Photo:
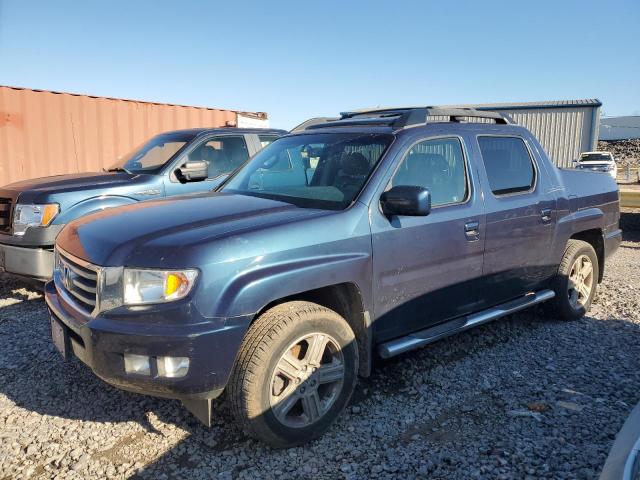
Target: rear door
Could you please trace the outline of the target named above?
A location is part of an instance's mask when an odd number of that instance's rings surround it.
[[[394,216],[389,219],[382,214],[377,201],[370,206],[373,250],[373,286],[375,294],[375,334],[378,342],[430,326],[475,310],[481,294],[478,288],[482,274],[484,242],[484,217],[483,204],[474,169],[470,167],[463,138],[456,136],[425,137],[406,149],[390,180],[380,192],[397,185],[417,185],[429,189],[432,197],[432,211],[427,217]]]
[[[513,135],[482,135],[477,137],[477,143],[482,157],[481,179],[485,187],[486,237],[484,262],[485,292],[485,306],[498,304],[539,288],[555,273],[557,266],[550,265],[549,256],[556,219],[556,203],[552,185],[545,170],[535,157],[525,138]]]
[[[215,189],[227,178],[229,174],[249,159],[250,153],[246,135],[238,134],[225,134],[207,137],[196,143],[180,157],[166,179],[165,186],[167,196],[206,192]],[[182,183],[174,172],[188,161],[205,161],[208,165],[208,178],[202,181]]]

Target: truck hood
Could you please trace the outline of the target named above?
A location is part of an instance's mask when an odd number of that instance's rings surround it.
[[[18,197],[21,203],[46,203],[59,201],[54,196],[67,193],[87,192],[87,196],[93,196],[92,192],[103,191],[107,188],[129,185],[138,183],[143,184],[148,179],[148,175],[131,174],[124,172],[95,172],[91,173],[70,174],[45,177],[13,183],[0,188],[3,196]]]
[[[109,209],[89,215],[68,224],[59,235],[56,242],[59,247],[76,256],[97,265],[108,266],[131,266],[177,268],[182,266],[189,248],[209,244],[217,239],[260,231],[270,227],[332,213],[331,211],[300,208],[284,202],[249,196],[224,193],[209,193],[200,195],[152,201]]]

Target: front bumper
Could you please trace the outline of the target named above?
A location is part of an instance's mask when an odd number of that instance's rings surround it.
[[[122,389],[139,393],[168,398],[176,398],[184,401],[214,398],[221,394],[228,380],[240,345],[249,322],[249,318],[219,319],[194,318],[196,309],[190,304],[169,307],[163,323],[157,322],[158,312],[149,316],[146,323],[144,310],[122,310],[112,319],[106,315],[93,317],[74,304],[74,300],[64,290],[58,291],[53,281],[45,285],[45,299],[53,320],[61,325],[71,353],[91,368],[96,375],[108,383]],[[186,376],[179,378],[159,377],[154,361],[158,356],[176,356],[189,357],[190,365]],[[124,369],[124,353],[150,356],[151,360],[151,375],[128,374]]]
[[[46,281],[51,279],[53,267],[53,251],[42,248],[31,248],[14,246],[0,243],[0,269],[8,273],[41,281]]]

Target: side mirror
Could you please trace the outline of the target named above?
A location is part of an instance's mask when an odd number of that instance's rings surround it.
[[[203,161],[187,161],[184,165],[177,169],[176,173],[180,180],[184,182],[193,182],[200,181],[204,180],[208,178],[208,166],[207,162]]]
[[[413,216],[425,216],[429,214],[431,209],[431,199],[429,191],[426,188],[417,186],[400,186],[393,187],[381,195],[380,202],[383,214],[389,217],[394,215]]]

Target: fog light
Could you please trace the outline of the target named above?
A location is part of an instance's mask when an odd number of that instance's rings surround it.
[[[124,358],[125,372],[131,374],[150,375],[150,362],[149,357],[144,355],[130,354],[124,354]]]
[[[173,378],[177,378],[185,376],[188,370],[190,361],[188,357],[157,357],[157,363],[158,375],[164,377]]]

